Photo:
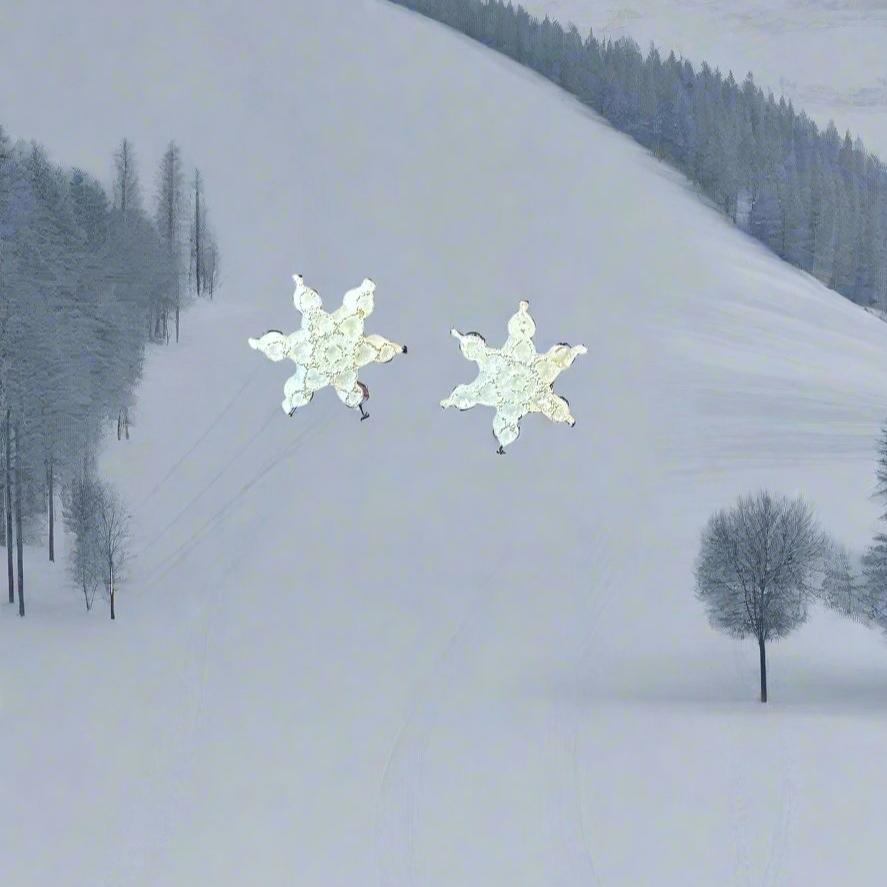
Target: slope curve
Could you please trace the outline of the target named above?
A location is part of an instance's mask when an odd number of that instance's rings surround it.
[[[850,545],[863,545],[872,528],[873,441],[885,410],[886,326],[762,251],[641,150],[545,82],[433,23],[376,0],[229,5],[210,19],[195,5],[159,3],[124,21],[97,0],[86,17],[53,3],[59,50],[36,65],[20,48],[42,38],[42,18],[22,4],[0,36],[0,57],[34,75],[0,87],[10,131],[26,131],[97,171],[122,124],[147,155],[168,131],[202,159],[225,263],[224,298],[190,313],[181,346],[152,358],[141,393],[136,435],[127,447],[109,446],[102,462],[138,508],[131,582],[116,626],[78,617],[54,575],[41,571],[30,620],[2,619],[3,644],[29,681],[2,680],[3,794],[23,801],[0,812],[0,846],[15,883],[510,885],[814,882],[815,877],[864,875],[882,853],[871,815],[884,791],[863,753],[884,732],[881,641],[823,614],[773,652],[772,708],[754,704],[753,652],[711,632],[691,595],[697,529],[710,511],[744,488],[764,483],[810,495],[826,525]],[[245,340],[270,328],[295,329],[289,275],[299,271],[331,304],[368,274],[379,286],[370,328],[409,345],[409,355],[366,371],[373,418],[362,424],[327,390],[290,421],[278,407],[286,370],[249,350]],[[579,422],[573,431],[531,416],[505,458],[495,457],[489,411],[442,412],[437,401],[472,374],[447,330],[461,324],[499,342],[519,298],[530,300],[540,349],[569,338],[590,348],[558,382]],[[832,807],[850,790],[856,802],[843,831],[824,833],[815,811]],[[94,124],[88,130],[44,108],[75,101]],[[859,853],[852,862],[842,850],[852,833]]]

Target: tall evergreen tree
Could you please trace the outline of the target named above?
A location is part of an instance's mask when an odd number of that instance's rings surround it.
[[[877,534],[863,558],[862,565],[863,583],[872,618],[887,629],[887,533],[882,532]],[[887,422],[882,427],[878,445],[878,453],[875,495],[881,502],[883,507],[887,507]],[[887,510],[881,514],[881,521],[887,521]]]
[[[124,138],[114,155],[114,170],[113,199],[114,207],[124,216],[130,213],[142,213],[142,200],[135,156],[133,148],[128,139]]]

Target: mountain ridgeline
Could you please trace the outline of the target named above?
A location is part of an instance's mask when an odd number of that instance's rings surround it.
[[[17,548],[19,611],[24,616],[22,538],[46,528],[49,558],[54,561],[55,509],[57,498],[64,502],[66,515],[79,513],[79,527],[91,527],[88,541],[75,526],[76,545],[89,543],[90,583],[100,584],[98,541],[98,497],[94,514],[80,502],[70,501],[79,489],[93,489],[95,452],[107,423],[115,423],[118,439],[130,437],[130,412],[148,344],[179,339],[181,310],[193,295],[212,297],[218,277],[218,253],[207,219],[202,180],[197,172],[187,185],[180,150],[174,142],[165,150],[158,174],[154,213],[145,210],[132,144],[124,138],[114,156],[111,194],[86,171],[55,166],[39,144],[11,143],[0,128],[0,466],[0,540],[6,545],[9,598],[13,602],[13,547]],[[100,500],[122,511],[109,489]]]
[[[391,0],[444,23],[531,68],[564,88],[663,160],[680,170],[736,223],[786,261],[814,275],[818,280],[860,305],[887,308],[887,168],[848,132],[842,138],[832,122],[824,131],[789,102],[764,93],[749,74],[741,84],[704,63],[698,68],[671,53],[665,58],[653,45],[645,56],[632,39],[598,40],[591,32],[584,40],[575,27],[563,28],[558,22],[531,16],[523,7],[495,0]]]

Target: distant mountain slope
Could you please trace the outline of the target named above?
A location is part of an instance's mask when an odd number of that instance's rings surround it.
[[[739,80],[752,70],[758,83],[791,99],[824,127],[833,118],[842,134],[847,128],[862,136],[869,148],[887,159],[887,66],[883,52],[887,41],[887,8],[876,0],[854,3],[834,3],[827,0],[810,0],[806,2],[750,0],[589,0],[521,0],[528,11],[541,16],[547,14],[565,24],[572,21],[585,33],[591,27],[600,37],[632,36],[644,48],[651,42],[698,62],[705,60],[724,71],[731,69]]]
[[[826,526],[851,547],[865,544],[873,528],[873,443],[886,408],[887,326],[771,256],[702,203],[679,178],[548,83],[434,23],[384,2],[291,0],[256,10],[242,5],[214,14],[165,2],[131,20],[109,15],[102,3],[51,7],[55,50],[37,60],[20,49],[45,42],[46,11],[20,7],[0,36],[0,57],[21,76],[0,79],[0,101],[11,123],[100,171],[107,137],[125,118],[140,145],[162,119],[225,186],[212,204],[227,263],[224,301],[196,307],[180,349],[149,362],[140,394],[138,434],[103,458],[135,510],[136,555],[115,623],[83,615],[56,573],[35,572],[29,620],[1,613],[0,746],[0,854],[9,883],[93,885],[556,885],[877,883],[886,859],[877,814],[887,787],[876,757],[886,741],[887,647],[877,635],[822,614],[772,651],[770,708],[755,703],[755,649],[713,633],[691,591],[697,531],[711,510],[758,484],[808,495]],[[331,305],[367,274],[379,285],[368,328],[409,344],[409,355],[366,371],[372,418],[363,424],[327,390],[291,420],[279,408],[287,368],[251,351],[246,340],[270,328],[296,329],[290,275],[300,271]],[[557,383],[578,421],[574,430],[530,417],[506,457],[496,457],[489,410],[441,411],[438,400],[473,374],[448,329],[477,329],[498,345],[519,299],[529,299],[540,349],[566,338],[590,348]],[[45,111],[56,102],[75,107],[93,127],[64,126]]]
[[[802,111],[758,87],[750,73],[739,83],[730,72],[714,71],[706,61],[695,64],[653,44],[644,52],[629,36],[614,40],[581,34],[574,25],[533,16],[523,7],[496,0],[391,0],[454,29],[549,79],[681,173],[730,219],[786,261],[860,305],[883,310],[887,304],[887,168],[851,132],[841,136],[832,122],[823,131]]]

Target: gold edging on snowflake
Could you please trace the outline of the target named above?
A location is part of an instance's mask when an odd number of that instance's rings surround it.
[[[351,409],[360,408],[362,419],[368,417],[362,405],[369,397],[368,387],[358,379],[358,370],[372,362],[387,363],[400,353],[407,353],[407,347],[374,334],[364,336],[364,319],[373,312],[375,283],[367,277],[360,286],[345,293],[341,306],[331,313],[324,311],[319,293],[305,285],[301,275],[292,275],[296,286],[293,298],[294,307],[303,315],[300,329],[288,335],[273,329],[258,339],[249,338],[250,347],[260,351],[275,362],[288,358],[297,365],[296,373],[285,382],[282,408],[291,417],[298,408],[308,404],[317,391],[329,385],[335,389],[342,402]]]

